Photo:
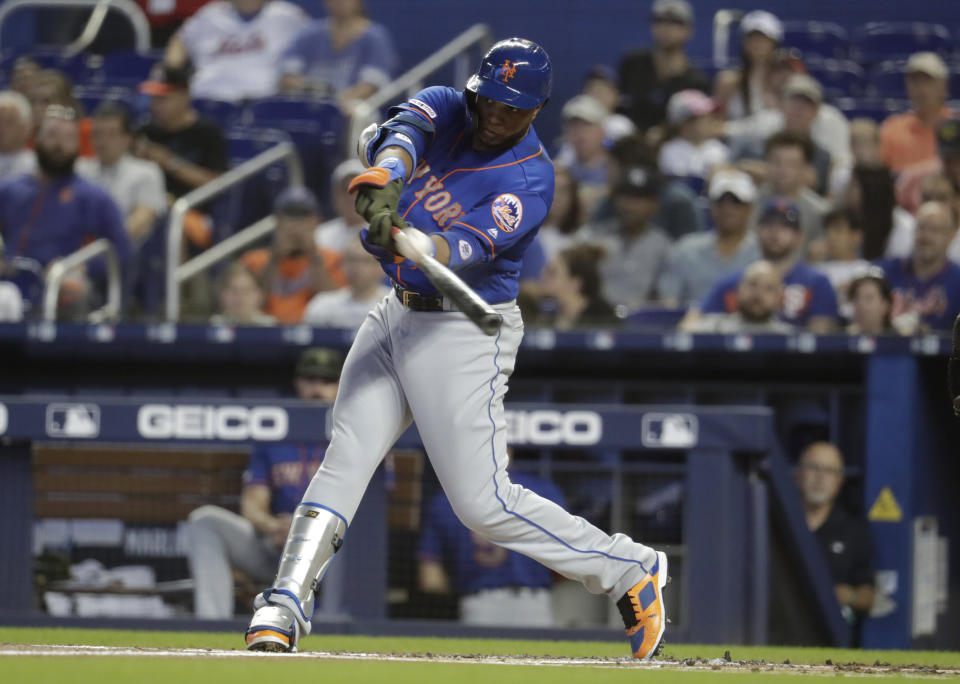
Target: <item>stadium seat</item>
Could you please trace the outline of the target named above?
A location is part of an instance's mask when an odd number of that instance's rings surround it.
[[[99,105],[107,101],[115,102],[123,105],[130,111],[134,121],[141,109],[141,102],[138,94],[127,88],[112,86],[79,85],[74,87],[73,93],[75,98],[80,102],[86,115],[92,115]]]
[[[887,98],[839,98],[833,102],[848,119],[859,118],[869,118],[881,122],[890,115],[905,112],[910,108],[910,104],[907,100]]]
[[[820,82],[824,89],[826,99],[833,100],[843,97],[859,97],[865,95],[864,72],[862,67],[852,60],[824,59],[814,56],[809,58],[804,58],[803,63],[809,74]]]
[[[634,329],[643,328],[659,329],[660,330],[675,328],[686,313],[686,309],[673,309],[652,307],[648,307],[630,313],[625,320],[625,327]]]
[[[906,60],[887,60],[876,65],[870,72],[867,80],[868,84],[868,94],[873,97],[884,98],[907,98],[905,76]]]
[[[272,212],[274,198],[289,182],[286,165],[278,162],[240,184],[224,196],[215,213],[215,229],[217,242]],[[291,142],[290,137],[283,130],[235,127],[225,132],[228,145],[228,151],[231,167],[235,167],[282,142]]]
[[[818,21],[787,21],[783,23],[784,33],[783,44],[787,47],[794,48],[800,51],[805,58],[811,55],[832,59],[843,59],[848,56],[849,48],[849,37],[846,30],[841,26],[835,23]]]
[[[86,59],[86,65],[89,72],[87,83],[94,85],[134,87],[148,78],[152,66],[162,59],[162,55],[154,54],[142,54],[131,51],[123,51],[96,55],[89,55]]]
[[[191,101],[194,107],[203,117],[217,121],[223,128],[230,128],[240,124],[242,118],[243,110],[242,106],[232,102],[202,98],[195,98]]]
[[[934,51],[947,58],[953,50],[948,29],[941,24],[917,22],[871,22],[856,29],[852,36],[851,57],[863,64],[872,64],[891,59],[905,59],[913,53],[921,51]]]

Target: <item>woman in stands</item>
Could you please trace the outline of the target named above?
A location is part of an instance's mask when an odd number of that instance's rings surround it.
[[[579,243],[563,250],[549,263],[544,272],[542,286],[544,298],[540,303],[540,311],[529,319],[534,323],[547,326],[560,330],[588,327],[608,327],[619,324],[620,320],[611,305],[602,295],[602,281],[598,266],[605,253],[603,248],[595,244]]]
[[[725,112],[728,119],[735,120],[748,117],[776,103],[776,93],[772,90],[768,75],[772,68],[775,52],[783,39],[783,28],[779,19],[768,11],[757,10],[744,15],[740,27],[742,36],[741,63],[740,69],[723,71],[716,77],[714,97],[721,112]]]
[[[342,110],[349,113],[355,103],[367,98],[395,77],[398,61],[392,40],[385,26],[370,20],[366,14],[362,0],[324,0],[328,17],[312,22],[302,29],[282,59],[280,89],[285,92],[309,90],[324,95],[335,96]]]
[[[847,328],[848,334],[871,335],[898,334],[891,323],[892,299],[892,288],[878,269],[873,268],[853,279],[848,285],[847,294],[852,307],[851,320]]]

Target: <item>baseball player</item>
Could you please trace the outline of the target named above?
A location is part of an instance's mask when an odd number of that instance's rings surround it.
[[[526,250],[552,204],[554,169],[531,124],[551,93],[551,65],[545,50],[530,41],[514,38],[495,43],[463,90],[433,86],[391,109],[389,121],[365,130],[358,149],[368,168],[353,180],[357,209],[370,225],[360,234],[365,246],[380,259],[395,288],[365,319],[347,356],[333,413],[333,431],[326,457],[296,510],[274,584],[257,597],[245,643],[252,650],[294,651],[301,636],[308,633],[317,586],[341,544],[372,474],[397,437],[415,420],[434,469],[455,513],[470,530],[494,543],[537,560],[553,570],[617,601],[635,657],[647,659],[659,651],[665,624],[662,590],[667,578],[667,556],[620,534],[610,535],[508,479],[506,427],[503,400],[524,329],[516,299],[517,277]],[[488,337],[443,298],[411,262],[396,256],[392,228],[409,226],[419,246],[456,272],[502,316],[498,336]]]

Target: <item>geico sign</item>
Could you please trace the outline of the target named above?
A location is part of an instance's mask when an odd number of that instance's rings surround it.
[[[5,435],[8,425],[8,412],[7,408],[4,404],[0,403],[0,436]]]
[[[512,444],[588,446],[598,444],[602,436],[602,417],[593,411],[572,411],[566,412],[551,410],[513,411],[505,410],[508,442]]]
[[[266,406],[262,407],[191,405],[174,405],[146,404],[138,410],[137,423],[139,434],[146,439],[254,440],[263,441],[283,440],[288,434],[288,414],[283,408]]]

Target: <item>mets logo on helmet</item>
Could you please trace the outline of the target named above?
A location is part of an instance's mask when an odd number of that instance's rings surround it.
[[[499,196],[493,201],[491,209],[493,217],[498,227],[507,233],[515,231],[521,222],[523,213],[523,207],[519,198],[512,194],[504,194]]]
[[[502,66],[496,70],[496,76],[505,83],[506,83],[516,75],[516,65],[511,62],[511,60],[505,60]]]

